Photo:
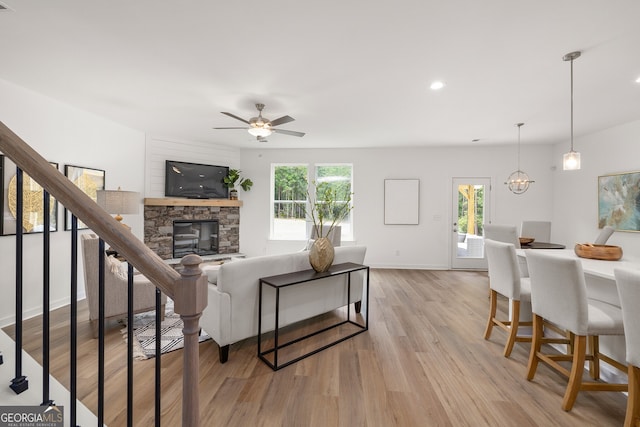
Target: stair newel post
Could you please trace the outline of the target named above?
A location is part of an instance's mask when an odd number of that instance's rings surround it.
[[[184,337],[183,372],[183,393],[182,426],[191,427],[199,426],[199,337],[199,319],[207,304],[207,279],[199,267],[202,261],[200,256],[192,254],[186,256],[181,260],[182,268],[180,272],[181,278],[177,280],[174,292],[174,311],[180,315],[184,325],[183,333]]]

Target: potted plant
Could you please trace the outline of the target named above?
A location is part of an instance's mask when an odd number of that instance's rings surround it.
[[[327,271],[333,262],[334,254],[334,249],[328,237],[337,225],[348,216],[353,207],[351,203],[352,195],[348,188],[338,190],[338,188],[327,183],[323,183],[317,184],[313,182],[315,189],[315,198],[308,193],[309,207],[307,214],[308,218],[312,222],[317,238],[311,247],[309,256],[311,265],[316,271],[321,272]],[[329,224],[327,228],[323,226]]]
[[[229,195],[231,200],[238,200],[238,192],[235,186],[238,185],[245,191],[249,191],[254,183],[249,178],[245,178],[241,177],[241,171],[237,169],[230,169],[228,175],[223,179],[224,183],[230,190]]]

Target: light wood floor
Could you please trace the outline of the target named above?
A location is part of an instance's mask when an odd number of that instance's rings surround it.
[[[621,393],[581,392],[573,410],[567,414],[560,407],[566,381],[546,367],[541,365],[533,382],[525,380],[529,344],[517,343],[510,359],[502,357],[505,334],[496,328],[490,341],[482,339],[488,308],[486,273],[477,272],[371,269],[371,302],[369,331],[275,373],[256,357],[256,339],[249,339],[231,346],[229,363],[219,364],[217,345],[211,341],[200,344],[200,409],[202,426],[548,426],[622,426],[627,398]],[[110,427],[125,425],[126,379],[126,348],[117,325],[107,330],[106,403],[105,416]],[[79,365],[78,397],[94,412],[97,398],[95,365],[97,360],[96,341],[92,340],[85,307],[81,306]],[[181,400],[181,350],[162,356],[163,426],[180,426]],[[153,407],[152,394],[154,361],[135,361],[135,426],[152,425]],[[61,309],[52,314],[52,373],[63,384],[68,384],[68,310]],[[26,350],[38,360],[41,337],[34,319],[25,324]],[[506,301],[501,301],[500,310],[506,310]],[[11,336],[12,327],[4,329]]]

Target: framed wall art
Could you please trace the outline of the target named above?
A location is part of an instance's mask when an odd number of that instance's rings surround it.
[[[419,225],[419,179],[386,179],[384,182],[384,225]]]
[[[2,214],[2,220],[0,224],[0,235],[15,235],[17,224],[17,169],[15,164],[4,155],[0,155],[0,185],[3,190],[2,198],[0,202],[0,210]],[[23,172],[23,203],[22,230],[24,234],[44,232],[44,189],[27,174]],[[58,204],[54,197],[50,197],[49,208],[50,218],[49,231],[58,231]],[[59,165],[53,161],[49,163],[57,170]]]
[[[599,176],[598,179],[598,227],[601,228],[608,225],[613,227],[619,231],[627,231],[636,232],[640,231],[640,171],[639,171]]]
[[[71,165],[65,165],[65,176],[71,181],[93,200],[97,202],[97,190],[105,190],[105,171],[103,170]],[[71,230],[71,212],[65,208],[65,230]],[[78,220],[78,229],[85,229],[88,227],[82,221]]]

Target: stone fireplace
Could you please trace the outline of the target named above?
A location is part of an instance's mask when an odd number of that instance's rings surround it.
[[[214,220],[218,222],[217,243],[217,254],[233,254],[239,252],[239,208],[243,202],[220,199],[200,200],[163,198],[165,199],[145,199],[144,216],[144,243],[163,259],[173,259],[174,243],[174,222],[196,222],[206,220]],[[184,254],[178,254],[180,258]]]

